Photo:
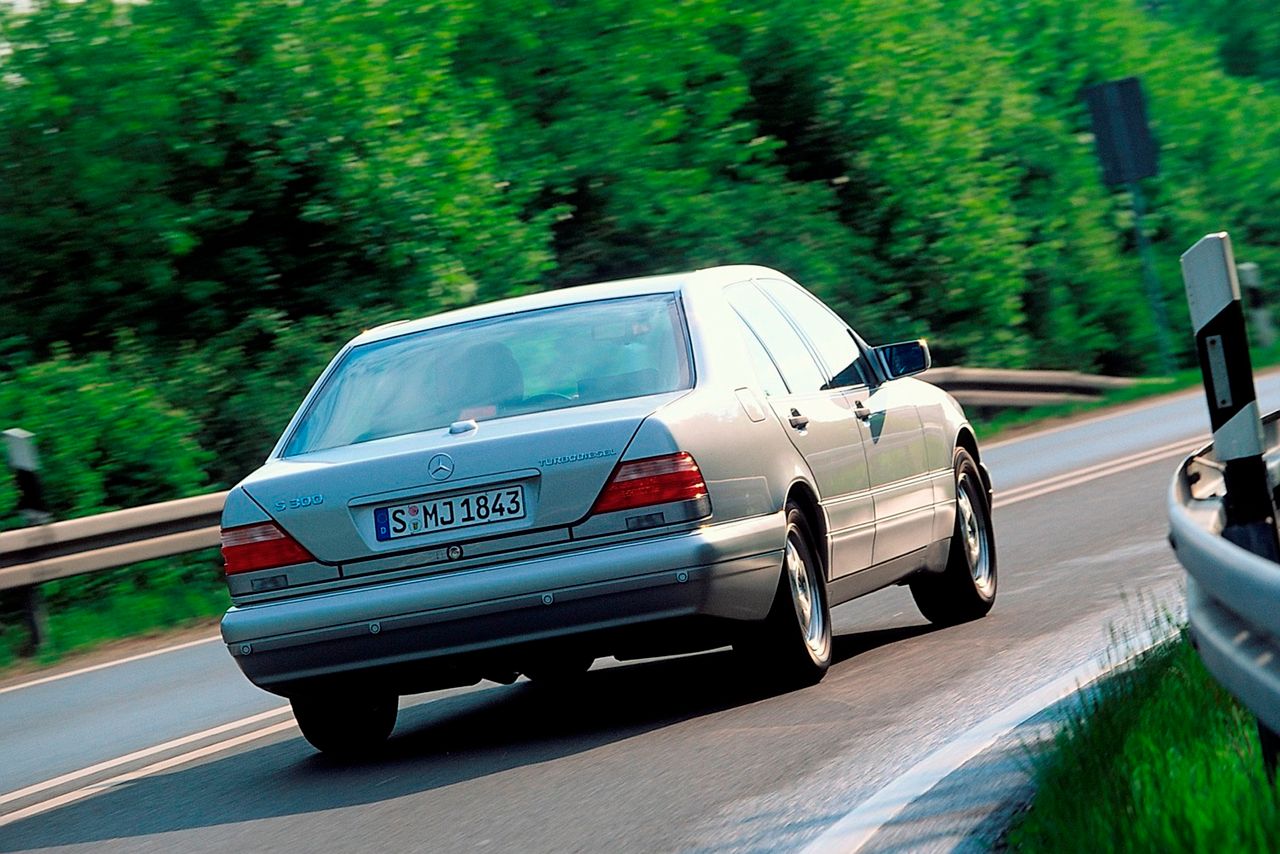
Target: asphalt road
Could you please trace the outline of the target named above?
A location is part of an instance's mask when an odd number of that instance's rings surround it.
[[[382,754],[356,766],[340,766],[314,753],[279,708],[282,701],[247,684],[219,643],[211,642],[31,687],[0,691],[0,852],[51,847],[96,851],[251,850],[775,851],[799,848],[928,753],[989,715],[1107,650],[1115,631],[1140,631],[1160,605],[1178,606],[1180,569],[1167,545],[1164,503],[1177,449],[1208,430],[1203,396],[1192,393],[988,447],[983,453],[996,481],[1001,590],[995,609],[985,620],[937,631],[923,621],[905,590],[895,587],[836,609],[836,663],[820,686],[776,696],[760,690],[720,652],[631,664],[598,663],[579,690],[544,693],[522,682],[403,699],[397,730]],[[1280,405],[1280,375],[1258,381],[1264,410]]]

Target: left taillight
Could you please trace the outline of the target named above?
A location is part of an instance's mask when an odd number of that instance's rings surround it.
[[[273,522],[221,529],[221,549],[227,575],[314,561],[314,557],[301,545]]]

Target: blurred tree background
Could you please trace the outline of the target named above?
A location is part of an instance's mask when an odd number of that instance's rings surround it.
[[[235,481],[263,458],[309,384],[343,340],[375,323],[550,287],[729,263],[775,265],[819,293],[873,342],[927,335],[940,363],[1141,373],[1155,368],[1152,321],[1143,297],[1126,196],[1102,187],[1080,90],[1107,79],[1141,76],[1164,171],[1145,185],[1176,342],[1190,344],[1176,256],[1206,231],[1230,227],[1243,256],[1280,271],[1280,22],[1270,0],[1104,0],[677,0],[649,5],[615,0],[483,0],[261,3],[256,0],[33,1],[0,6],[0,280],[7,320],[0,328],[0,421],[39,432],[53,508],[62,517],[205,491]],[[0,476],[0,526],[17,524],[8,474]]]

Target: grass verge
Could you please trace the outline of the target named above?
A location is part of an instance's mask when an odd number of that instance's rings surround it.
[[[19,612],[9,607],[0,621],[0,670],[55,663],[70,653],[83,652],[110,641],[191,626],[222,614],[230,605],[215,550],[161,560],[155,560],[97,574],[47,583],[41,587],[47,603],[47,635],[45,644],[34,658],[21,658],[21,652],[29,640]]]
[[[1019,818],[1007,836],[1008,848],[1019,852],[1148,852],[1197,851],[1274,852],[1280,835],[1280,790],[1265,779],[1254,719],[1208,673],[1184,636],[1148,654],[1086,695],[1050,748],[1034,760],[1037,793],[1029,811]]]

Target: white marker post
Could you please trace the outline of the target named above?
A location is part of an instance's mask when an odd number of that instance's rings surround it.
[[[1213,434],[1215,456],[1224,466],[1224,538],[1257,555],[1280,563],[1273,494],[1263,455],[1263,435],[1257,403],[1240,289],[1230,239],[1226,232],[1207,235],[1182,255],[1181,261]],[[1280,737],[1259,720],[1258,726],[1264,762],[1269,776],[1274,780]]]
[[[1226,526],[1223,537],[1258,555],[1280,562],[1280,547],[1274,522],[1275,511],[1263,453],[1263,432],[1257,403],[1240,289],[1229,236],[1224,232],[1206,235],[1180,257],[1207,399],[1216,457],[1224,466]]]

